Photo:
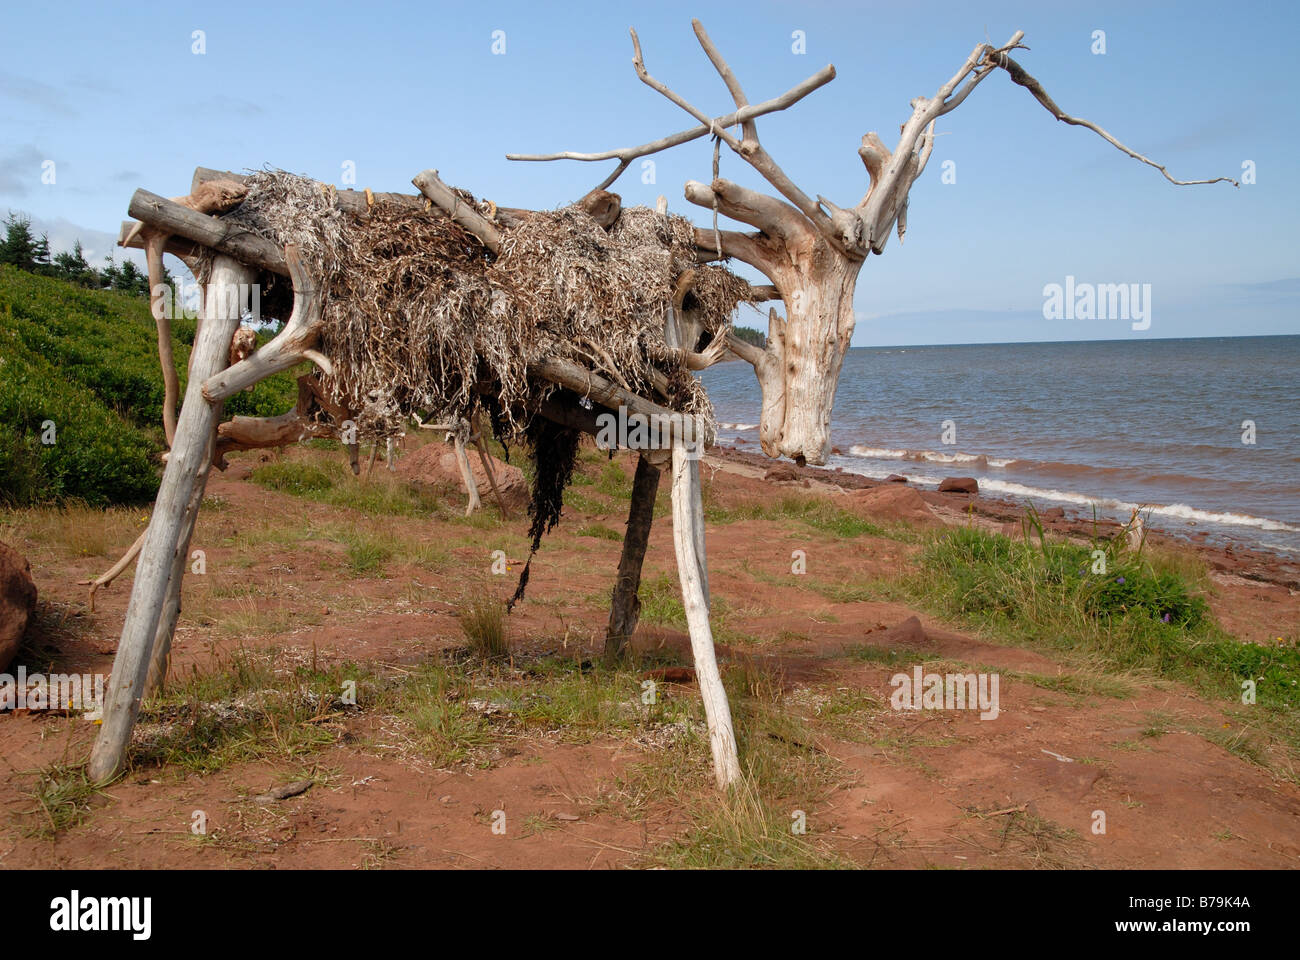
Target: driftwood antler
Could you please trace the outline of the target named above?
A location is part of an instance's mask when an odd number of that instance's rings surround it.
[[[538,162],[560,160],[571,160],[589,162],[617,159],[619,163],[615,170],[598,185],[596,189],[606,189],[637,159],[695,140],[740,123],[750,128],[757,117],[786,109],[835,78],[835,67],[828,65],[780,96],[756,105],[738,104],[738,109],[730,114],[711,118],[687,108],[701,121],[699,125],[641,145],[593,153],[565,152],[546,154],[507,154],[507,160]],[[640,49],[635,30],[631,30],[637,54],[638,76],[644,73],[644,65],[640,60]]]
[[[752,265],[772,280],[774,297],[785,301],[787,317],[771,313],[767,348],[752,347],[729,335],[727,346],[754,366],[763,392],[759,439],[767,454],[823,464],[828,454],[831,407],[842,362],[855,326],[853,298],[857,275],[868,255],[883,253],[889,234],[896,230],[901,241],[907,230],[908,194],[932,155],[937,120],[959,107],[992,72],[1003,70],[1060,121],[1090,129],[1127,155],[1154,167],[1175,185],[1237,182],[1227,177],[1199,180],[1175,180],[1163,166],[1136,152],[1091,121],[1067,115],[1009,53],[1024,48],[1021,30],[1000,47],[981,42],[932,97],[917,97],[892,151],[873,130],[863,137],[858,152],[870,179],[867,191],[857,203],[846,208],[796,185],[761,145],[755,120],[760,116],[787,108],[835,77],[834,66],[827,67],[777,99],[751,107],[741,83],[699,21],[691,21],[697,39],[730,94],[737,110],[721,118],[708,115],[648,72],[636,30],[631,31],[637,78],[699,121],[700,126],[640,146],[590,154],[507,155],[515,160],[620,160],[617,169],[601,185],[608,186],[635,159],[710,134],[751,165],[774,189],[777,197],[764,194],[718,177],[716,155],[712,181],[685,183],[685,199],[715,213],[714,228],[697,228],[695,238],[699,262],[733,258]],[[750,232],[717,228],[717,213],[756,229]],[[727,128],[740,124],[740,136]]]

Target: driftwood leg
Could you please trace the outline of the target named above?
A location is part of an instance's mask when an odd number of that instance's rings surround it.
[[[225,368],[231,339],[240,322],[237,297],[221,296],[222,287],[253,282],[254,271],[228,256],[216,257],[209,287],[217,293],[205,307],[205,321],[193,349],[192,370],[177,427],[176,442],[169,457],[142,550],[104,708],[103,724],[90,758],[89,775],[96,782],[105,782],[121,771],[143,696],[159,625],[163,617],[177,552],[182,550],[183,533],[196,487],[202,488],[211,464],[219,406],[206,402],[202,394],[203,380]]]
[[[481,435],[476,437],[475,442],[483,468],[504,519],[511,520],[511,514],[497,484],[489,453]]]
[[[458,431],[454,436],[455,457],[468,493],[468,502],[466,512],[467,517],[482,506],[466,449]]]
[[[165,300],[167,293],[162,284],[163,270],[163,254],[168,237],[157,230],[150,230],[145,243],[147,266],[150,286],[151,310],[156,322],[158,342],[158,349],[164,384],[163,420],[165,436],[169,447],[173,444],[176,425],[176,406],[179,395],[179,382],[174,360],[171,325]]]
[[[717,664],[701,572],[705,566],[703,544],[703,513],[698,460],[691,457],[681,439],[675,438],[672,457],[673,470],[672,493],[674,543],[684,606],[690,634],[697,680],[704,706],[716,779],[720,788],[725,788],[741,777],[733,725],[727,697]]]
[[[151,696],[160,691],[164,685],[170,658],[171,644],[181,605],[181,588],[186,565],[189,558],[189,548],[205,490],[208,470],[196,481],[189,501],[185,507],[185,513],[177,546],[168,575],[167,590],[164,603],[154,637],[149,669],[144,689],[144,696]],[[218,410],[217,419],[221,416]]]
[[[655,501],[661,474],[660,469],[641,456],[638,460],[633,483],[629,515],[613,593],[605,643],[605,655],[613,659],[621,656],[625,645],[635,632],[641,608],[638,593],[644,559],[652,526]]]
[[[477,448],[483,468],[504,519],[511,520],[511,515],[497,484],[490,456],[479,424],[477,412],[471,417],[471,438]]]

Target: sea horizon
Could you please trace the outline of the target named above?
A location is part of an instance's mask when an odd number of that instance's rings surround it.
[[[1044,506],[1062,505],[1124,522],[1139,508],[1157,529],[1218,543],[1234,543],[1300,557],[1300,458],[1295,449],[1300,420],[1300,334],[1126,339],[861,346],[848,351],[837,391],[829,465],[877,479],[898,473],[919,487],[935,487],[945,476],[974,476],[986,495]],[[759,389],[748,365],[726,364],[703,373],[719,424],[719,440],[757,449]],[[908,352],[906,364],[892,357]]]

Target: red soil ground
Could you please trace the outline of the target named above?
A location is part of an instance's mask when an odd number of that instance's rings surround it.
[[[1300,865],[1300,789],[1292,772],[1249,762],[1195,731],[1239,729],[1244,707],[1197,697],[1177,684],[1130,678],[1132,696],[1060,692],[1008,675],[1001,681],[1001,717],[986,723],[970,711],[889,711],[891,666],[844,656],[855,643],[1048,678],[1075,669],[1043,653],[970,634],[895,602],[837,602],[788,575],[792,550],[803,549],[819,581],[855,584],[896,575],[920,547],[892,539],[833,537],[777,519],[709,525],[711,594],[725,599],[729,628],[745,640],[721,647],[723,661],[747,657],[778,672],[792,702],[817,702],[844,691],[871,693],[886,705],[866,719],[871,736],[841,739],[817,727],[817,748],[835,761],[837,783],[805,807],[810,834],[845,859],[871,867],[1292,867]],[[615,867],[642,863],[646,854],[690,826],[681,804],[653,799],[633,816],[620,801],[620,775],[656,748],[610,736],[575,744],[541,733],[504,739],[486,763],[441,769],[385,745],[385,719],[362,711],[343,718],[334,744],[295,760],[235,764],[207,776],[140,767],[95,798],[81,823],[41,836],[42,812],[31,796],[36,770],[86,757],[96,728],[82,720],[28,713],[0,715],[0,867]],[[380,577],[351,575],[339,544],[322,535],[306,547],[241,540],[266,523],[326,523],[365,529],[372,517],[265,489],[247,478],[251,456],[209,483],[208,497],[222,508],[205,512],[194,546],[204,548],[210,576],[259,582],[247,610],[276,628],[219,636],[185,613],[176,637],[173,676],[209,668],[236,646],[279,648],[288,657],[354,660],[399,669],[463,642],[454,606],[467,570],[488,567],[484,545],[451,545],[454,562],[437,571],[393,561]],[[627,505],[580,486],[588,511],[571,508],[534,561],[528,598],[508,621],[511,640],[518,650],[598,654],[620,544],[578,532],[596,523],[621,531]],[[107,568],[105,556],[74,557],[54,543],[13,541],[29,557],[43,601],[83,627],[54,636],[48,662],[68,672],[109,672],[130,589],[130,574],[99,596],[93,616],[77,583]],[[1296,570],[1265,557],[1200,551],[1213,571],[1215,616],[1244,641],[1294,637],[1300,618]],[[859,482],[808,470],[783,483],[762,480],[763,465],[741,455],[714,455],[705,462],[712,501],[725,508],[781,495],[826,496],[846,506]],[[942,521],[1006,524],[1016,508],[957,496],[888,494],[878,518],[915,520],[918,501]],[[654,525],[645,578],[675,571],[669,518]],[[643,622],[638,645],[689,648],[683,632]],[[306,793],[270,804],[247,798],[306,775],[316,780]],[[411,535],[434,546],[454,542],[439,522],[406,519]],[[511,561],[527,555],[518,516],[509,529]],[[209,841],[191,835],[192,813],[201,808],[208,816]],[[491,832],[491,812],[502,808],[510,820],[505,836]],[[219,617],[238,601],[212,598],[207,613]],[[126,529],[108,553],[126,548],[135,532]],[[1093,833],[1096,810],[1105,813],[1106,833]],[[670,687],[672,696],[695,696],[687,683]],[[707,769],[697,793],[708,799]]]

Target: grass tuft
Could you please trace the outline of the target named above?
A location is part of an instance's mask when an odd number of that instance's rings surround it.
[[[473,652],[481,659],[486,661],[506,659],[510,653],[505,634],[505,606],[498,600],[479,597],[470,601],[458,614],[458,621]]]

